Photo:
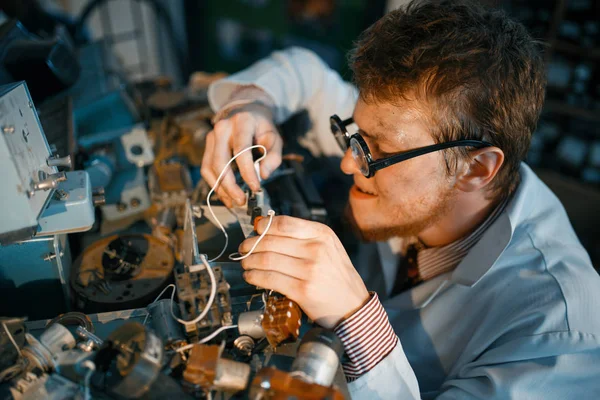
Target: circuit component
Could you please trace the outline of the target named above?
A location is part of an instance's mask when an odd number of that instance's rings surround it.
[[[293,301],[285,297],[269,296],[267,300],[265,311],[263,312],[262,326],[269,344],[274,348],[286,341],[293,341],[297,339],[299,335],[299,331],[301,324],[301,311],[298,305]]]
[[[312,328],[304,337],[298,349],[296,357],[289,373],[270,367],[262,368],[253,380],[250,389],[250,399],[288,399],[292,398],[313,399],[344,399],[342,393],[336,388],[332,386],[336,373],[339,368],[340,357],[343,352],[343,346],[339,338],[331,331],[320,328]]]
[[[196,344],[192,349],[183,377],[187,382],[198,385],[204,389],[209,390],[215,389],[229,391],[239,391],[245,389],[247,385],[250,373],[250,366],[247,364],[226,359],[221,357],[223,351],[223,347],[218,345],[210,345]]]
[[[179,302],[179,308],[183,320],[188,321],[192,320],[198,316],[204,309],[209,299],[211,288],[211,283],[208,274],[204,268],[200,270],[188,270],[188,272],[175,272],[175,280]],[[232,324],[231,302],[229,289],[231,289],[223,274],[222,269],[218,266],[212,267],[217,285],[217,290],[215,299],[207,316],[194,325],[190,324],[185,325],[186,332],[188,336],[195,336],[201,333],[217,327],[224,326]]]

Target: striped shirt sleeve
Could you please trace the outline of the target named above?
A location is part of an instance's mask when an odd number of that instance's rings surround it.
[[[339,324],[334,330],[341,340],[344,346],[348,361],[343,364],[343,369],[348,381],[353,381],[372,369],[396,347],[398,339],[392,327],[389,322],[388,317],[376,294],[371,291],[371,298],[364,306]]]

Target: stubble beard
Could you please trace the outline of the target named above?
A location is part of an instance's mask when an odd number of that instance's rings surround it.
[[[346,220],[349,224],[355,235],[362,241],[369,242],[385,241],[395,237],[415,237],[428,228],[434,225],[448,213],[452,206],[453,192],[447,191],[441,195],[435,205],[427,212],[421,212],[423,215],[408,222],[386,226],[376,227],[361,227],[356,218],[350,202],[347,203],[344,214]],[[402,214],[401,210],[392,211],[393,214]],[[397,220],[398,215],[394,215],[389,218]],[[404,213],[412,216],[410,211]],[[409,218],[402,218],[406,221]]]

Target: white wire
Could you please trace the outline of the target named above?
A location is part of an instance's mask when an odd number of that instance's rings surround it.
[[[3,329],[4,329],[8,336],[10,340],[16,349],[16,350],[20,357],[21,356],[22,356],[21,350],[20,349],[16,342],[11,333],[4,322],[2,322]]]
[[[231,325],[229,326],[223,326],[219,328],[212,333],[196,343],[190,344],[182,347],[176,350],[176,352],[182,352],[188,350],[192,348],[197,344],[203,344],[211,340],[224,330],[237,328],[239,326],[237,325]]]
[[[242,154],[253,149],[257,148],[261,148],[264,153],[259,159],[254,162],[256,166],[260,161],[266,157],[267,151],[265,147],[261,145],[254,145],[240,151],[231,158],[222,170],[216,181],[214,185],[209,192],[206,200],[208,209],[217,225],[223,233],[225,237],[225,244],[221,252],[214,258],[208,261],[212,262],[216,260],[222,256],[226,250],[228,245],[228,235],[225,229],[221,223],[217,218],[212,209],[210,202],[210,198],[220,183],[224,176],[227,169],[231,164],[234,160]]]
[[[173,311],[173,307],[175,290],[173,290],[171,297],[171,305],[170,309],[171,315],[176,321],[184,325],[194,325],[204,318],[205,318],[211,308],[214,301],[215,295],[216,297],[217,286],[215,277],[211,267],[204,254],[201,254],[200,257],[206,268],[210,278],[211,286],[211,290],[208,301],[203,310],[197,317],[190,321],[186,321],[176,317]]]
[[[157,302],[167,290],[168,289],[171,287],[175,290],[175,285],[173,284],[169,284],[164,288],[151,304],[153,304]],[[150,316],[150,312],[149,314],[148,310],[145,318],[143,322],[143,325],[145,325],[149,316]],[[146,310],[148,307],[147,305]]]
[[[249,251],[245,254],[238,257],[235,256],[241,254],[237,252],[229,255],[229,259],[235,261],[243,260],[244,259],[251,255],[257,246],[267,233],[269,229],[271,226],[275,213],[273,210],[269,210],[268,213],[269,217],[269,221],[265,230],[260,236],[258,239]]]

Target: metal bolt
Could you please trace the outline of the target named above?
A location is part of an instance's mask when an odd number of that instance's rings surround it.
[[[69,198],[69,193],[66,191],[61,189],[57,189],[54,193],[54,197],[58,200],[65,200]]]
[[[118,202],[116,205],[117,210],[120,212],[122,212],[126,210],[128,205],[122,202]]]
[[[141,203],[141,200],[135,197],[130,200],[130,204],[133,208],[137,208]]]
[[[28,104],[29,108],[33,108],[34,106],[32,101],[28,101],[30,102]]]
[[[2,131],[3,129],[3,133],[7,134],[11,134],[15,132],[15,127],[11,125],[7,126],[3,126]]]

